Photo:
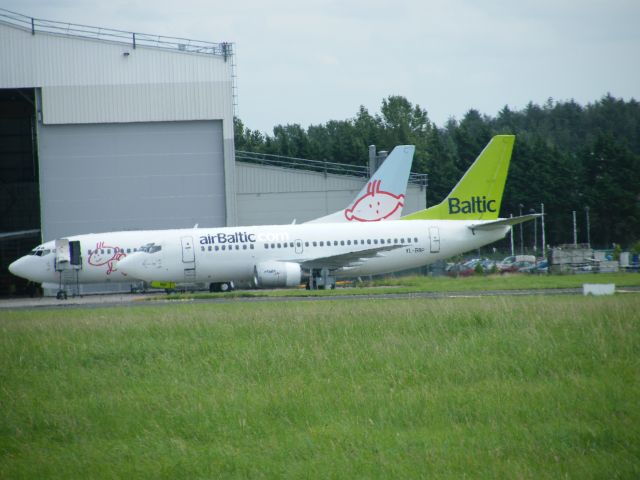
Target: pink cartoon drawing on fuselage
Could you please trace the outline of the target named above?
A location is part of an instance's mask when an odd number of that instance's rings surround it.
[[[88,264],[96,267],[107,265],[107,269],[106,274],[108,275],[117,270],[114,265],[117,261],[126,256],[126,254],[119,247],[105,246],[104,242],[98,242],[96,245],[96,249],[91,252],[88,258]],[[112,253],[107,253],[110,249]]]
[[[344,213],[347,220],[364,222],[379,221],[389,219],[399,218],[401,210],[404,205],[404,194],[396,195],[390,192],[381,190],[381,180],[370,182],[367,186],[367,193],[355,201],[352,208],[345,209]]]

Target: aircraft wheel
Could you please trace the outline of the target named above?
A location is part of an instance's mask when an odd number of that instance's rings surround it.
[[[56,298],[59,300],[65,300],[67,299],[67,295],[66,291],[61,290],[57,292]]]

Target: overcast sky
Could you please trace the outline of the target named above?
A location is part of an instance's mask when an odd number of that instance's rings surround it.
[[[239,115],[248,127],[270,133],[276,124],[298,123],[304,126],[351,118],[362,104],[373,114],[378,112],[382,99],[390,95],[402,95],[427,110],[431,120],[441,127],[451,116],[460,119],[471,107],[493,117],[505,104],[517,110],[531,101],[542,104],[550,97],[559,100],[573,99],[584,104],[600,99],[607,91],[617,97],[640,99],[640,0],[514,0],[506,1],[440,0],[359,0],[329,1],[281,0],[271,1],[249,0],[206,1],[202,0],[0,0],[0,7],[39,18],[169,36],[236,44]]]

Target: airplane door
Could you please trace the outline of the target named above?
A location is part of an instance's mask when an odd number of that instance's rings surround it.
[[[295,253],[298,254],[302,254],[303,252],[303,244],[302,240],[298,239],[296,240],[295,241]]]
[[[190,236],[185,236],[181,238],[182,250],[182,259],[183,263],[191,263],[195,262],[195,256],[193,244],[193,238]]]
[[[437,227],[429,227],[430,245],[430,252],[433,253],[439,253],[440,249],[440,243],[439,228]]]

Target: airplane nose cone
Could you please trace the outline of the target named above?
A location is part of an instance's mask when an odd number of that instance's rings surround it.
[[[166,273],[163,268],[162,256],[155,254],[151,254],[143,252],[136,252],[121,259],[117,264],[117,269],[121,272],[132,278],[149,282],[152,281],[163,281]]]
[[[29,260],[27,256],[24,256],[11,263],[8,268],[13,275],[31,280],[30,275],[30,270],[31,270],[28,266]]]
[[[133,263],[131,255],[118,260],[116,266],[117,270],[129,276],[133,276],[135,263],[134,261]]]
[[[122,273],[128,276],[133,278],[142,280],[146,280],[145,275],[144,277],[145,270],[143,267],[141,260],[140,255],[136,254],[132,254],[120,259],[117,263],[117,269]]]

